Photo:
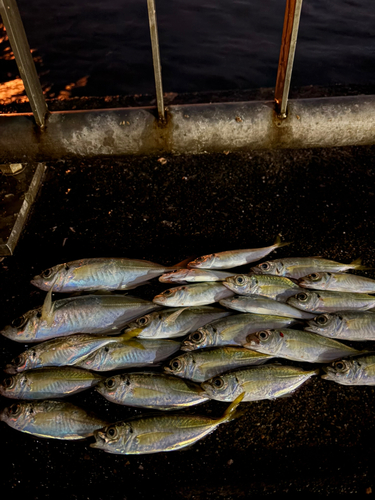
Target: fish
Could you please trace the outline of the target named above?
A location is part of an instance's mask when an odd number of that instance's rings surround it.
[[[27,312],[7,326],[0,333],[4,336],[14,341],[31,343],[79,333],[102,334],[107,332],[118,333],[130,321],[142,315],[161,308],[154,303],[134,297],[119,295],[83,295],[81,296],[60,299],[50,303],[46,296],[47,305]]]
[[[242,412],[237,412],[237,407],[243,399],[242,393],[226,410],[220,419],[196,415],[176,415],[166,414],[139,417],[126,421],[114,423],[94,433],[95,443],[90,444],[90,447],[100,449],[108,453],[125,455],[132,454],[140,455],[178,450],[192,445],[215,430],[220,425],[230,421],[242,414]]]
[[[99,383],[96,387],[96,391],[103,396],[109,401],[117,404],[135,407],[147,408],[163,410],[169,410],[180,409],[203,403],[210,398],[204,395],[199,385],[167,374],[153,372],[153,373],[138,372],[136,373],[124,373],[113,376]]]
[[[206,282],[208,283],[199,283],[171,288],[154,297],[153,302],[156,304],[168,307],[185,307],[189,306],[194,307],[212,304],[223,298],[233,296],[233,293],[220,283],[211,282],[213,283]]]
[[[206,325],[191,333],[182,343],[181,350],[188,351],[209,347],[232,345],[242,346],[246,341],[247,335],[265,328],[282,328],[297,324],[300,322],[293,318],[262,314],[245,313],[231,316],[215,321]]]
[[[247,342],[243,346],[258,352],[286,359],[297,361],[313,363],[328,363],[343,357],[357,355],[363,353],[336,340],[326,338],[316,334],[304,331],[289,329],[269,329],[250,334],[247,338]]]
[[[250,313],[272,315],[279,316],[292,317],[298,319],[312,319],[313,314],[303,311],[299,308],[294,307],[289,303],[290,299],[288,299],[287,303],[278,302],[278,301],[257,295],[252,295],[250,296],[235,296],[220,300],[219,303],[225,307],[239,311]]]
[[[117,342],[110,345],[106,345],[92,353],[92,355],[88,356],[81,360],[76,362],[75,366],[95,371],[106,371],[139,367],[143,367],[155,365],[173,355],[180,347],[180,343],[172,340],[158,339],[154,340],[150,339],[140,339],[130,340],[118,339]]]
[[[282,242],[278,235],[274,244],[268,247],[252,249],[238,250],[233,250],[210,254],[202,256],[188,263],[188,268],[213,269],[228,269],[240,266],[260,260],[274,250],[290,244],[290,242]]]
[[[291,296],[303,290],[299,286],[288,278],[272,275],[250,275],[240,274],[225,279],[222,284],[238,295],[261,295],[280,302],[284,302]]]
[[[300,287],[320,290],[337,291],[357,293],[366,293],[368,294],[375,293],[375,280],[361,276],[347,273],[321,272],[315,272],[299,279],[298,283]]]
[[[200,282],[222,281],[226,278],[234,275],[233,273],[214,270],[198,269],[182,269],[173,271],[169,273],[163,274],[160,278],[159,276],[159,281],[165,283],[172,283],[187,284],[191,283]]]
[[[10,364],[6,365],[4,372],[11,374],[19,373],[26,370],[43,368],[53,366],[70,366],[75,364],[82,360],[101,347],[109,344],[118,342],[117,337],[100,336],[96,336],[85,334],[77,334],[66,337],[49,340],[36,345],[25,351],[12,360]]]
[[[346,359],[339,360],[335,362],[330,366],[323,367],[324,374],[320,377],[323,379],[333,381],[339,384],[353,386],[366,385],[371,386],[375,385],[375,355],[367,355],[348,360]]]
[[[25,371],[6,378],[0,384],[0,395],[14,399],[35,400],[39,399],[62,398],[82,391],[93,387],[104,379],[102,376],[88,371],[73,367],[67,367],[49,368],[45,368]]]
[[[163,274],[184,267],[190,259],[169,267],[158,264],[145,260],[122,258],[86,258],[57,265],[44,271],[39,275],[35,276],[30,282],[35,286],[46,291],[50,290],[52,285],[55,292],[69,293],[79,291],[108,290],[128,290],[144,284],[150,280]]]
[[[256,274],[268,274],[282,276],[297,279],[312,273],[319,272],[344,272],[351,269],[360,270],[369,269],[361,265],[361,260],[358,259],[349,264],[345,264],[326,259],[319,256],[314,257],[305,257],[285,258],[277,260],[264,262],[259,264],[250,270]]]
[[[288,299],[287,304],[298,309],[312,313],[322,313],[340,311],[360,310],[364,311],[375,307],[375,297],[367,294],[352,293],[324,291],[315,291],[305,289],[305,290]]]
[[[209,306],[199,306],[201,307],[170,308],[148,314],[137,319],[129,325],[119,337],[126,338],[135,336],[146,339],[151,338],[156,339],[180,337],[187,334],[212,321],[222,318],[231,314],[231,312],[221,308]]]
[[[309,332],[313,332],[326,337],[347,340],[362,341],[375,340],[375,316],[374,312],[364,311],[337,311],[339,312],[328,313],[319,315],[308,321],[307,325],[304,329]]]
[[[63,440],[77,440],[84,439],[93,435],[94,431],[108,425],[108,421],[100,418],[91,413],[87,412],[83,409],[65,401],[43,400],[44,401],[27,402],[18,402],[3,410],[0,414],[0,420],[4,422],[14,429],[39,437]]]
[[[174,358],[166,365],[164,365],[164,371],[173,375],[196,382],[203,382],[217,375],[225,372],[229,370],[245,366],[256,365],[264,363],[274,357],[263,354],[241,347],[236,347],[227,346],[208,349],[201,349],[186,353]]]
[[[266,365],[250,367],[237,370],[230,371],[212,378],[202,383],[201,386],[207,396],[215,400],[227,402],[233,401],[237,398],[239,394],[245,393],[243,402],[264,400],[265,399],[273,399],[286,396],[293,392],[311,377],[319,373],[319,369],[315,369],[306,371],[298,367],[275,364],[268,364]]]

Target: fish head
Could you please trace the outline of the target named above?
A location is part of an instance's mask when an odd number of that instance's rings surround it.
[[[284,335],[281,330],[275,330],[268,329],[266,330],[262,330],[251,334],[246,337],[246,344],[244,344],[244,347],[263,353],[268,354],[276,354],[283,340]]]
[[[118,423],[112,424],[101,429],[94,431],[95,442],[90,444],[90,447],[100,449],[108,453],[117,454],[126,454],[134,438],[133,430],[131,424],[126,422],[120,422]]]
[[[210,337],[209,333],[206,328],[199,328],[197,331],[193,332],[183,341],[181,346],[181,350],[185,351],[189,351],[198,349],[206,347],[212,345],[210,341]]]
[[[29,340],[35,340],[36,334],[39,328],[41,322],[42,312],[42,307],[29,311],[18,318],[12,321],[10,325],[6,326],[0,333],[7,338],[15,341],[22,342],[26,342]]]
[[[167,364],[163,368],[166,373],[182,377],[184,378],[187,374],[187,371],[189,366],[191,357],[190,353],[187,353],[180,356],[174,358]]]
[[[127,337],[140,336],[143,338],[153,337],[157,332],[162,320],[161,314],[157,311],[140,317],[128,324],[126,329],[122,332],[126,339]]]
[[[37,350],[33,348],[29,349],[29,350],[25,351],[12,360],[5,368],[4,371],[10,374],[14,374],[18,373],[37,367],[39,359],[39,354]]]
[[[311,332],[319,334],[325,336],[334,338],[340,331],[344,321],[343,317],[338,313],[325,313],[317,316],[312,319],[307,321],[307,327],[305,327],[305,330]]]
[[[202,383],[201,386],[205,394],[211,399],[222,401],[232,401],[238,396],[241,391],[239,392],[240,388],[234,372],[232,373],[228,372],[222,375],[216,376]]]
[[[160,294],[156,295],[153,300],[154,303],[165,306],[169,307],[180,306],[180,301],[185,294],[186,286],[180,286],[182,287],[177,287],[166,290]]]
[[[63,287],[65,281],[71,271],[70,265],[66,264],[60,264],[53,267],[45,270],[39,275],[34,276],[31,282],[33,285],[45,291],[51,290],[50,289],[53,284],[53,290],[56,292],[60,291]]]
[[[346,359],[333,362],[330,366],[321,367],[325,373],[320,377],[326,380],[330,380],[340,384],[347,385],[352,385],[360,372],[360,366],[356,360],[350,360]]]
[[[218,258],[217,254],[213,253],[214,254],[209,254],[199,257],[192,261],[188,263],[188,267],[191,268],[198,268],[207,269],[211,268],[214,263]]]
[[[0,395],[11,398],[17,398],[22,397],[22,393],[26,387],[27,383],[26,377],[23,373],[9,377],[5,377],[0,384]]]
[[[254,286],[257,282],[256,276],[248,276],[244,274],[237,275],[231,276],[225,279],[222,283],[225,286],[230,290],[241,295],[242,294],[253,293]]]
[[[20,430],[22,430],[26,425],[34,420],[34,411],[32,403],[18,402],[2,410],[0,414],[0,420],[5,422],[11,427]]]
[[[268,274],[282,276],[284,275],[284,266],[282,262],[280,261],[267,261],[262,263],[261,263],[251,268],[251,271],[256,274]]]
[[[128,377],[126,373],[122,375],[118,375],[112,376],[100,382],[95,386],[95,390],[105,397],[113,398],[118,395],[118,390],[122,394],[129,391],[130,382],[128,382]]]
[[[304,288],[321,289],[319,290],[325,289],[326,285],[329,280],[331,273],[327,272],[315,272],[303,277],[298,280],[298,285]]]
[[[288,304],[298,309],[306,311],[311,311],[312,312],[319,308],[318,307],[320,302],[319,297],[319,293],[314,291],[306,290],[295,295],[286,300]]]

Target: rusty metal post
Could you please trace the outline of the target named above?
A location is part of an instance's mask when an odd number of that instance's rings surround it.
[[[157,24],[156,15],[155,4],[154,0],[147,0],[150,30],[151,40],[154,71],[156,91],[157,105],[159,117],[160,120],[164,121],[165,117],[165,113],[163,93],[160,58],[159,47]]]
[[[44,127],[46,117],[48,110],[38,76],[35,67],[20,14],[17,5],[16,0],[0,0],[0,14],[7,32],[9,39],[15,58],[32,110],[36,122],[39,127]]]
[[[302,0],[286,0],[286,5],[283,30],[278,69],[275,91],[275,97],[276,111],[280,118],[286,118],[287,114],[287,107],[290,84],[296,46],[300,16],[302,5]]]

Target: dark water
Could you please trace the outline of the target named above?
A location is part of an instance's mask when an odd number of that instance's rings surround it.
[[[154,85],[146,0],[88,0],[84,2],[69,0],[37,0],[31,4],[28,0],[17,0],[37,66],[41,81],[47,96],[105,95],[154,93]],[[275,83],[285,4],[282,0],[255,1],[237,0],[218,0],[214,2],[158,0],[156,5],[165,92],[194,92],[199,91],[272,87]],[[375,39],[374,35],[375,15],[375,3],[371,0],[330,0],[304,0],[292,85],[366,84],[375,82]],[[9,61],[8,41],[4,40],[0,45],[0,82],[16,82],[0,86],[0,100],[19,91],[16,79],[18,72],[14,61]]]

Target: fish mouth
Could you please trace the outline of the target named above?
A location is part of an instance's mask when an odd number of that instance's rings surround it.
[[[90,447],[93,448],[102,448],[104,447],[106,443],[105,436],[104,432],[101,430],[95,430],[94,433],[95,442],[90,444]]]
[[[195,345],[190,342],[186,341],[185,341],[181,344],[180,349],[180,350],[187,351],[191,351],[196,350],[196,349]]]
[[[13,375],[18,373],[16,368],[13,365],[9,364],[5,366],[4,371],[6,373],[11,374]]]
[[[334,380],[336,375],[336,373],[335,369],[329,366],[323,366],[322,369],[324,373],[325,374],[321,375],[321,378],[327,380]]]
[[[247,349],[252,350],[253,350],[253,349],[256,345],[258,343],[254,342],[248,342],[244,344],[241,346]]]

